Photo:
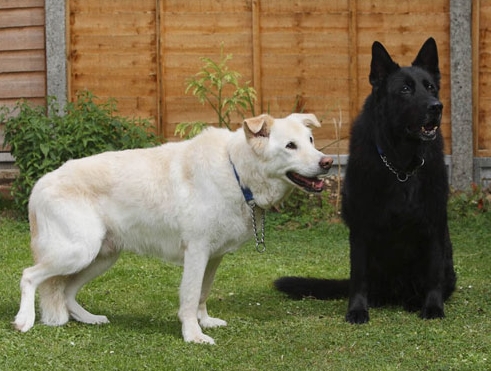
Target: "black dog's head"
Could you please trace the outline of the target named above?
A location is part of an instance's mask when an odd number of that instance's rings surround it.
[[[390,123],[391,128],[386,128],[396,136],[402,136],[427,141],[435,139],[440,125],[443,106],[438,97],[440,85],[440,73],[438,65],[438,56],[436,42],[432,37],[424,43],[411,67],[401,67],[394,62],[382,44],[374,41],[372,48],[372,54],[371,69],[369,77],[373,89],[372,93],[377,105],[383,105],[384,112],[389,112],[388,116],[392,119]]]

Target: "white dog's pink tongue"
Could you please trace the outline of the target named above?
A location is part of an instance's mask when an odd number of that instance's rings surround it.
[[[325,182],[321,179],[312,177],[305,177],[297,173],[291,172],[290,171],[287,175],[293,182],[307,191],[314,192],[318,192],[322,191],[324,183]]]
[[[320,179],[316,179],[316,180],[312,182],[312,188],[320,191],[322,190],[324,185],[324,181]]]

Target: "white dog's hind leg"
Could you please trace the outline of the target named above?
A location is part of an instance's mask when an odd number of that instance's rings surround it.
[[[226,326],[227,322],[218,318],[210,317],[208,314],[206,304],[207,299],[210,293],[215,276],[218,267],[221,262],[222,257],[218,257],[209,261],[205,272],[202,286],[201,293],[200,301],[198,309],[198,317],[200,325],[204,328],[210,328]]]
[[[201,290],[204,275],[208,261],[207,246],[199,246],[195,244],[190,244],[185,250],[183,275],[180,288],[180,306],[178,315],[182,325],[182,334],[185,341],[190,342],[198,343],[215,344],[214,339],[204,334],[198,322],[197,316]]]
[[[32,210],[30,214],[31,232],[31,246],[37,262],[35,266],[25,269],[21,281],[21,290],[22,294],[19,312],[15,318],[14,325],[18,330],[23,332],[27,331],[33,326],[35,319],[35,291],[39,287],[42,321],[48,325],[62,325],[69,320],[68,310],[65,299],[65,280],[62,276],[68,276],[84,269],[92,262],[99,252],[105,232],[103,225],[91,212],[90,208],[84,208],[80,205],[71,206],[66,204],[42,208],[38,205],[41,210],[37,214]]]
[[[103,257],[99,256],[85,269],[69,277],[66,287],[65,292],[66,303],[70,316],[77,321],[89,324],[100,324],[109,323],[109,321],[105,315],[95,315],[89,312],[80,305],[76,300],[76,296],[81,287],[106,271],[115,263],[119,256],[119,252],[115,254]]]
[[[21,290],[21,300],[20,307],[13,324],[16,329],[22,332],[26,332],[34,325],[35,317],[35,293],[37,288],[41,283],[50,278],[58,275],[58,273],[54,273],[46,264],[40,263],[34,266],[24,269],[20,284]],[[69,315],[63,316],[63,310],[57,312],[62,314],[62,318],[59,318],[59,322],[67,323]]]
[[[50,326],[60,326],[68,322],[69,318],[68,310],[65,301],[64,289],[66,282],[66,276],[58,276],[47,279],[38,286],[41,313],[41,322]]]

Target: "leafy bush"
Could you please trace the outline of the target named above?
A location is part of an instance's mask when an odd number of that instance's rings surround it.
[[[20,173],[14,182],[12,188],[15,206],[24,213],[27,209],[28,198],[35,182],[43,175],[57,168],[70,159],[79,158],[110,150],[118,150],[151,146],[159,143],[159,139],[151,130],[150,121],[138,119],[129,119],[115,115],[117,105],[113,99],[99,105],[94,102],[95,97],[89,92],[85,91],[78,94],[75,102],[67,103],[62,112],[56,99],[49,97],[47,106],[34,106],[25,101],[19,101],[13,109],[6,107],[0,107],[0,122],[5,123],[5,140],[4,145],[9,145]]]
[[[277,208],[268,214],[268,224],[277,229],[294,230],[298,229],[316,227],[319,223],[330,222],[339,222],[340,219],[335,207],[335,200],[337,196],[328,189],[318,194],[308,194],[298,189],[294,189],[291,195],[286,198]]]
[[[194,76],[188,79],[188,84],[186,88],[186,94],[191,90],[193,95],[203,104],[207,103],[217,115],[218,122],[218,127],[222,127],[231,128],[231,115],[237,114],[243,118],[245,117],[245,113],[250,111],[254,117],[254,103],[256,99],[256,92],[253,87],[250,87],[248,81],[244,85],[240,85],[241,73],[229,70],[227,64],[233,57],[229,54],[224,56],[222,46],[219,63],[209,58],[205,57],[200,59],[204,64],[200,71]],[[194,122],[186,122],[178,124],[174,134],[188,138],[196,135],[204,129],[209,124],[201,121]]]
[[[487,212],[490,208],[491,204],[491,188],[484,188],[472,182],[470,189],[465,191],[454,191],[449,199],[448,206],[449,216],[453,218],[458,218]]]

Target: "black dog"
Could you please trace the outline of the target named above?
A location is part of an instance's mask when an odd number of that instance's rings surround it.
[[[373,91],[367,98],[361,113],[353,125],[350,140],[350,154],[342,191],[342,215],[349,229],[351,274],[349,280],[331,280],[294,277],[283,277],[275,282],[276,288],[294,298],[309,297],[325,299],[349,296],[349,305],[346,320],[351,323],[366,323],[369,319],[368,307],[392,304],[402,305],[408,311],[420,310],[421,318],[429,319],[444,317],[444,302],[455,289],[456,278],[453,266],[452,247],[448,231],[446,206],[449,190],[443,154],[443,140],[439,129],[443,104],[438,99],[440,76],[436,43],[431,37],[424,44],[410,67],[399,67],[379,42],[373,43],[370,81]]]

